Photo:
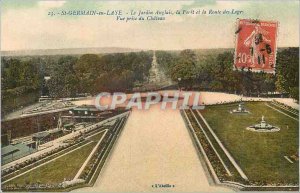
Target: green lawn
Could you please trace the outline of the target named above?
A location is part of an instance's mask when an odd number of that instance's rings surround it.
[[[250,181],[273,183],[298,184],[299,178],[299,162],[290,163],[283,157],[294,155],[298,153],[299,132],[298,121],[290,118],[266,106],[264,102],[249,102],[244,105],[252,114],[246,115],[229,114],[229,111],[237,107],[237,104],[227,105],[208,106],[203,110],[201,112],[212,128],[225,146],[231,153],[248,177]],[[248,126],[259,123],[263,114],[267,122],[282,129],[278,132],[270,133],[264,133],[254,132],[246,130]]]
[[[70,180],[74,178],[76,174],[90,153],[97,143],[101,138],[104,132],[102,132],[88,139],[91,143],[82,147],[51,162],[29,172],[4,184],[19,184],[34,183],[39,182],[43,184],[54,184],[59,183],[64,181],[64,179]]]
[[[101,131],[101,133],[95,135],[89,138],[88,139],[88,140],[97,142],[101,139],[102,135],[106,132],[105,131],[106,130]]]

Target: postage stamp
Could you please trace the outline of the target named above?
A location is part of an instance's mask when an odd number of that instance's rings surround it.
[[[269,73],[275,73],[276,56],[277,48],[277,44],[276,44],[278,28],[278,22],[274,21],[265,21],[246,19],[238,19],[237,23],[236,38],[235,54],[234,61],[234,67],[239,70],[243,69],[250,70],[256,72],[263,71]]]

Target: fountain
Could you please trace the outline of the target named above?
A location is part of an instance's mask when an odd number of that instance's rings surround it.
[[[274,126],[269,124],[264,120],[264,116],[262,116],[261,122],[258,124],[256,124],[252,126],[247,127],[246,129],[251,131],[262,132],[276,132],[280,130],[280,128]]]
[[[242,103],[239,103],[238,108],[231,111],[229,112],[232,113],[237,114],[235,113],[240,114],[246,114],[250,113],[250,112],[246,110]]]

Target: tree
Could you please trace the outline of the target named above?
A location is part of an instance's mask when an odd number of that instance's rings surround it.
[[[53,70],[50,76],[51,77],[49,81],[48,80],[47,85],[49,89],[49,95],[52,97],[57,98],[75,96],[78,91],[79,80],[75,73],[74,68],[74,66],[77,60],[75,57],[69,56],[64,56],[59,59],[57,64],[55,65]]]
[[[276,89],[281,92],[288,92],[291,96],[292,97],[298,101],[299,101],[298,95],[299,79],[299,48],[288,48],[278,53],[277,60],[277,65],[276,70],[277,76],[276,85]]]
[[[172,53],[164,51],[156,51],[157,62],[159,65],[159,70],[163,71],[164,73],[167,77],[171,77],[171,69],[175,66],[176,62],[177,60],[178,62],[178,57],[176,53]]]
[[[171,77],[174,81],[178,81],[178,77],[179,78],[181,79],[181,83],[183,86],[191,88],[193,85],[193,83],[197,76],[196,66],[197,58],[195,53],[191,50],[183,50],[179,55],[178,61],[177,61],[176,65],[172,68],[171,73]]]

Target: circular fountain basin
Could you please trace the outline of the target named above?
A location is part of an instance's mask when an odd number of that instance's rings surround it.
[[[241,111],[237,110],[233,110],[231,111],[230,112],[230,113],[235,114],[249,114],[250,112],[246,110]]]
[[[246,128],[247,130],[257,132],[276,132],[280,131],[280,128],[274,126],[269,124],[255,124],[257,125],[250,126]]]

